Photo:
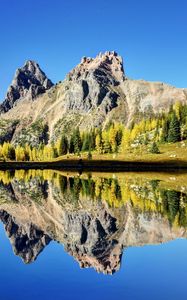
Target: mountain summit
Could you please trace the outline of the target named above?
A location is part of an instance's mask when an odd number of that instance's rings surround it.
[[[76,80],[81,77],[87,78],[92,77],[96,79],[101,84],[109,84],[117,85],[122,81],[125,79],[124,75],[123,62],[122,57],[118,55],[115,51],[108,51],[104,53],[100,53],[96,58],[91,58],[83,57],[80,64],[73,69],[68,75],[67,78],[70,80]]]
[[[37,63],[31,60],[28,60],[22,68],[18,68],[16,72],[13,80],[9,88],[8,89],[7,94],[4,101],[0,106],[0,111],[2,112],[6,112],[11,109],[18,100],[27,97],[31,97],[29,98],[33,99],[40,94],[44,93],[46,90],[53,86],[53,83],[47,77],[43,71],[42,71]]]
[[[101,53],[95,58],[91,58],[83,57],[80,64],[77,65],[67,76],[65,81],[66,87],[66,93],[65,109],[67,113],[71,109],[75,110],[79,110],[81,112],[89,111],[91,109],[97,109],[98,105],[104,114],[109,111],[113,108],[117,106],[117,99],[119,95],[111,88],[117,86],[125,79],[122,59],[116,52],[112,51],[108,51],[103,54]]]

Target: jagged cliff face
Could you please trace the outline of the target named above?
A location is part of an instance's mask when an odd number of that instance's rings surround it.
[[[99,106],[103,106],[104,112],[109,112],[113,108],[117,106],[117,100],[119,96],[114,90],[113,92],[111,87],[118,86],[124,79],[124,74],[123,67],[122,58],[114,52],[108,52],[103,55],[101,54],[94,59],[90,58],[83,58],[80,64],[68,74],[66,81],[67,83],[66,87],[67,93],[66,92],[67,105],[66,109],[67,111],[72,109],[82,111],[88,111],[91,109],[95,109]]]
[[[161,83],[148,82],[141,80],[131,80],[126,77],[124,71],[122,58],[114,52],[107,52],[99,55],[94,59],[84,57],[79,65],[74,68],[67,76],[64,81],[52,86],[51,82],[39,68],[37,64],[29,62],[21,69],[18,72],[4,102],[1,107],[1,111],[8,112],[0,116],[4,119],[19,119],[20,123],[12,138],[19,140],[23,127],[28,128],[35,122],[39,121],[49,125],[49,129],[50,139],[56,139],[63,129],[70,131],[77,125],[83,130],[93,127],[104,126],[111,120],[121,122],[128,125],[132,122],[153,114],[169,110],[170,105],[176,101],[187,102],[187,89],[180,89]],[[22,81],[22,74],[27,77]],[[31,100],[37,96],[36,101]]]
[[[186,228],[182,226],[175,226],[165,217],[159,206],[157,210],[143,212],[132,204],[130,197],[128,202],[117,206],[109,205],[102,196],[99,201],[92,196],[78,195],[63,188],[63,191],[58,185],[54,185],[51,181],[41,181],[41,179],[33,176],[30,180],[23,181],[15,178],[9,185],[0,185],[0,219],[4,223],[6,232],[9,238],[16,256],[18,255],[27,263],[34,261],[38,255],[51,240],[57,241],[63,244],[66,251],[76,259],[82,268],[93,267],[99,272],[111,274],[119,270],[123,251],[127,247],[163,243],[178,238],[186,238]],[[132,185],[133,190],[146,195],[146,199],[153,199],[158,192],[154,193],[148,189],[141,191],[142,187],[138,182]],[[142,206],[147,206],[145,202]]]
[[[53,83],[46,77],[45,73],[41,70],[39,66],[36,62],[30,60],[25,63],[25,65],[21,68],[17,69],[13,80],[7,92],[6,98],[0,106],[0,111],[2,112],[6,112],[10,110],[14,106],[16,102],[20,101],[21,99],[28,98],[32,100],[53,86]]]

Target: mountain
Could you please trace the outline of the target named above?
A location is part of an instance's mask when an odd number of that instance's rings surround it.
[[[46,77],[45,73],[41,70],[39,66],[36,62],[29,60],[28,60],[22,68],[17,69],[13,80],[9,88],[8,89],[7,94],[4,101],[3,102],[0,106],[0,111],[2,112],[6,112],[10,110],[14,106],[16,102],[20,101],[22,99],[29,97],[30,99],[34,99],[35,98],[39,95],[45,92],[45,91],[53,86],[53,83]]]
[[[100,126],[104,127],[112,121],[122,122],[128,126],[144,117],[149,117],[155,114],[168,111],[171,105],[177,101],[183,103],[187,103],[187,89],[179,89],[163,83],[157,82],[149,82],[142,80],[136,80],[128,79],[124,71],[123,60],[117,53],[108,51],[109,52],[101,53],[95,58],[89,58],[83,57],[81,61],[66,77],[63,81],[53,85],[35,62],[28,61],[23,68],[18,70],[12,84],[8,90],[6,98],[1,106],[1,112],[0,123],[12,122],[18,120],[15,130],[11,135],[11,139],[15,145],[23,141],[36,145],[42,140],[44,134],[43,130],[47,128],[49,140],[56,140],[63,130],[70,132],[78,125],[82,130]]]

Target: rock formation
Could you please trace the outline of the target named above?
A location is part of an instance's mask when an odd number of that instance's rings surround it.
[[[119,85],[125,78],[124,74],[122,58],[114,52],[106,52],[106,53],[98,55],[95,59],[86,57],[82,58],[81,63],[70,72],[67,76],[66,96],[67,104],[66,109],[69,110],[73,109],[76,110],[88,111],[102,105],[103,102],[105,102],[103,109],[107,112],[113,108],[117,106],[117,100],[119,96],[116,92],[111,90],[110,86],[114,87]]]
[[[29,60],[28,60],[22,68],[17,69],[13,80],[9,88],[8,89],[6,97],[2,104],[0,106],[0,111],[2,112],[6,112],[11,109],[18,100],[28,97],[31,99],[35,98],[40,94],[44,93],[45,91],[53,86],[53,83],[46,77],[45,73],[41,70],[39,66],[36,62]]]

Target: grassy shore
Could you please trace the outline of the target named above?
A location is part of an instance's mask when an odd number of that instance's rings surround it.
[[[8,161],[0,162],[0,169],[59,169],[81,171],[97,171],[102,172],[109,171],[113,172],[114,171],[120,172],[121,171],[149,171],[164,172],[175,171],[179,170],[187,171],[187,145],[180,143],[174,144],[166,144],[160,146],[160,154],[152,154],[148,152],[146,147],[142,147],[135,150],[127,151],[125,153],[111,154],[104,154],[92,153],[92,159],[87,159],[87,153],[81,153],[81,155],[66,155],[56,158],[51,161],[22,162]]]

